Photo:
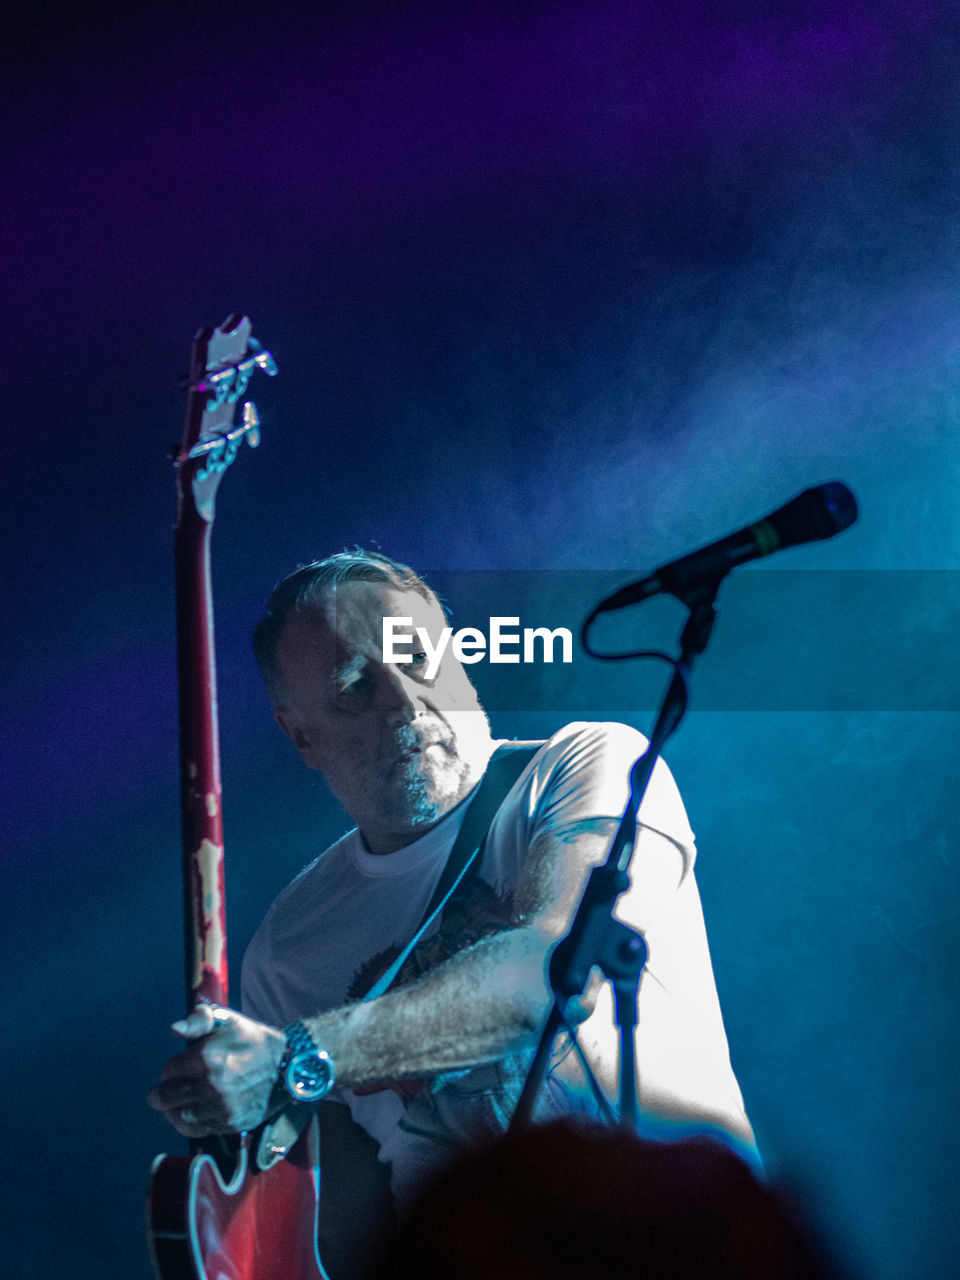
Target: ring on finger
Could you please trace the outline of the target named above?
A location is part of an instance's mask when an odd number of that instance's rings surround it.
[[[230,1010],[210,1002],[203,1002],[203,1006],[208,1012],[213,1025],[214,1030],[219,1026],[227,1024],[231,1021],[231,1015]]]

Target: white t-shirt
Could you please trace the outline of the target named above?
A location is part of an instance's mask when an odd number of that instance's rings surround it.
[[[641,809],[629,890],[618,899],[616,915],[643,932],[649,954],[641,982],[636,1043],[640,1105],[649,1116],[716,1126],[750,1145],[752,1135],[729,1059],[694,875],[694,840],[676,785],[662,760],[657,765]],[[279,895],[246,952],[242,977],[243,1011],[277,1026],[358,1000],[412,937],[426,909],[463,820],[469,797],[419,840],[386,856],[369,853],[355,828],[331,846]],[[621,724],[574,723],[555,734],[526,766],[490,825],[482,861],[444,910],[442,923],[416,947],[394,986],[409,981],[455,952],[509,925],[511,896],[528,849],[541,833],[556,833],[592,818],[620,818],[627,799],[629,769],[647,745],[641,733]],[[522,1081],[529,1054],[441,1078],[410,1099],[390,1089],[360,1096],[346,1089],[341,1094],[355,1118],[379,1144],[380,1160],[391,1162],[393,1191],[401,1202],[454,1150],[506,1125]],[[607,1091],[615,1098],[618,1052],[611,991],[606,983],[594,1011],[580,1029],[578,1037]],[[569,1052],[550,1075],[540,1113],[592,1107],[575,1055]]]

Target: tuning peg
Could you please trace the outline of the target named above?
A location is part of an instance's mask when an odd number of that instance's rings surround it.
[[[256,406],[252,401],[248,401],[243,404],[242,414],[243,422],[243,432],[250,447],[255,448],[260,444],[260,420]]]
[[[278,371],[278,367],[271,353],[267,350],[263,350],[254,356],[256,365],[266,374],[272,377],[277,375]]]
[[[269,376],[277,376],[278,368],[270,351],[263,348],[262,344],[255,338],[251,336],[248,341],[248,350],[252,353],[257,367]]]

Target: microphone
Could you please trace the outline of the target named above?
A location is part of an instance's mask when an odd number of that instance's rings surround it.
[[[833,537],[854,523],[858,515],[856,500],[847,486],[837,480],[805,491],[763,519],[737,532],[661,567],[652,574],[615,592],[598,605],[593,615],[619,609],[663,592],[674,595],[683,600],[688,593],[704,586],[715,589],[723,577],[738,565],[792,546]]]

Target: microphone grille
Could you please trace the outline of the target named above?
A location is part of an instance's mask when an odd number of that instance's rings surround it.
[[[857,503],[850,489],[840,481],[834,481],[806,490],[768,518],[778,534],[781,548],[832,537],[853,524],[858,515]]]

